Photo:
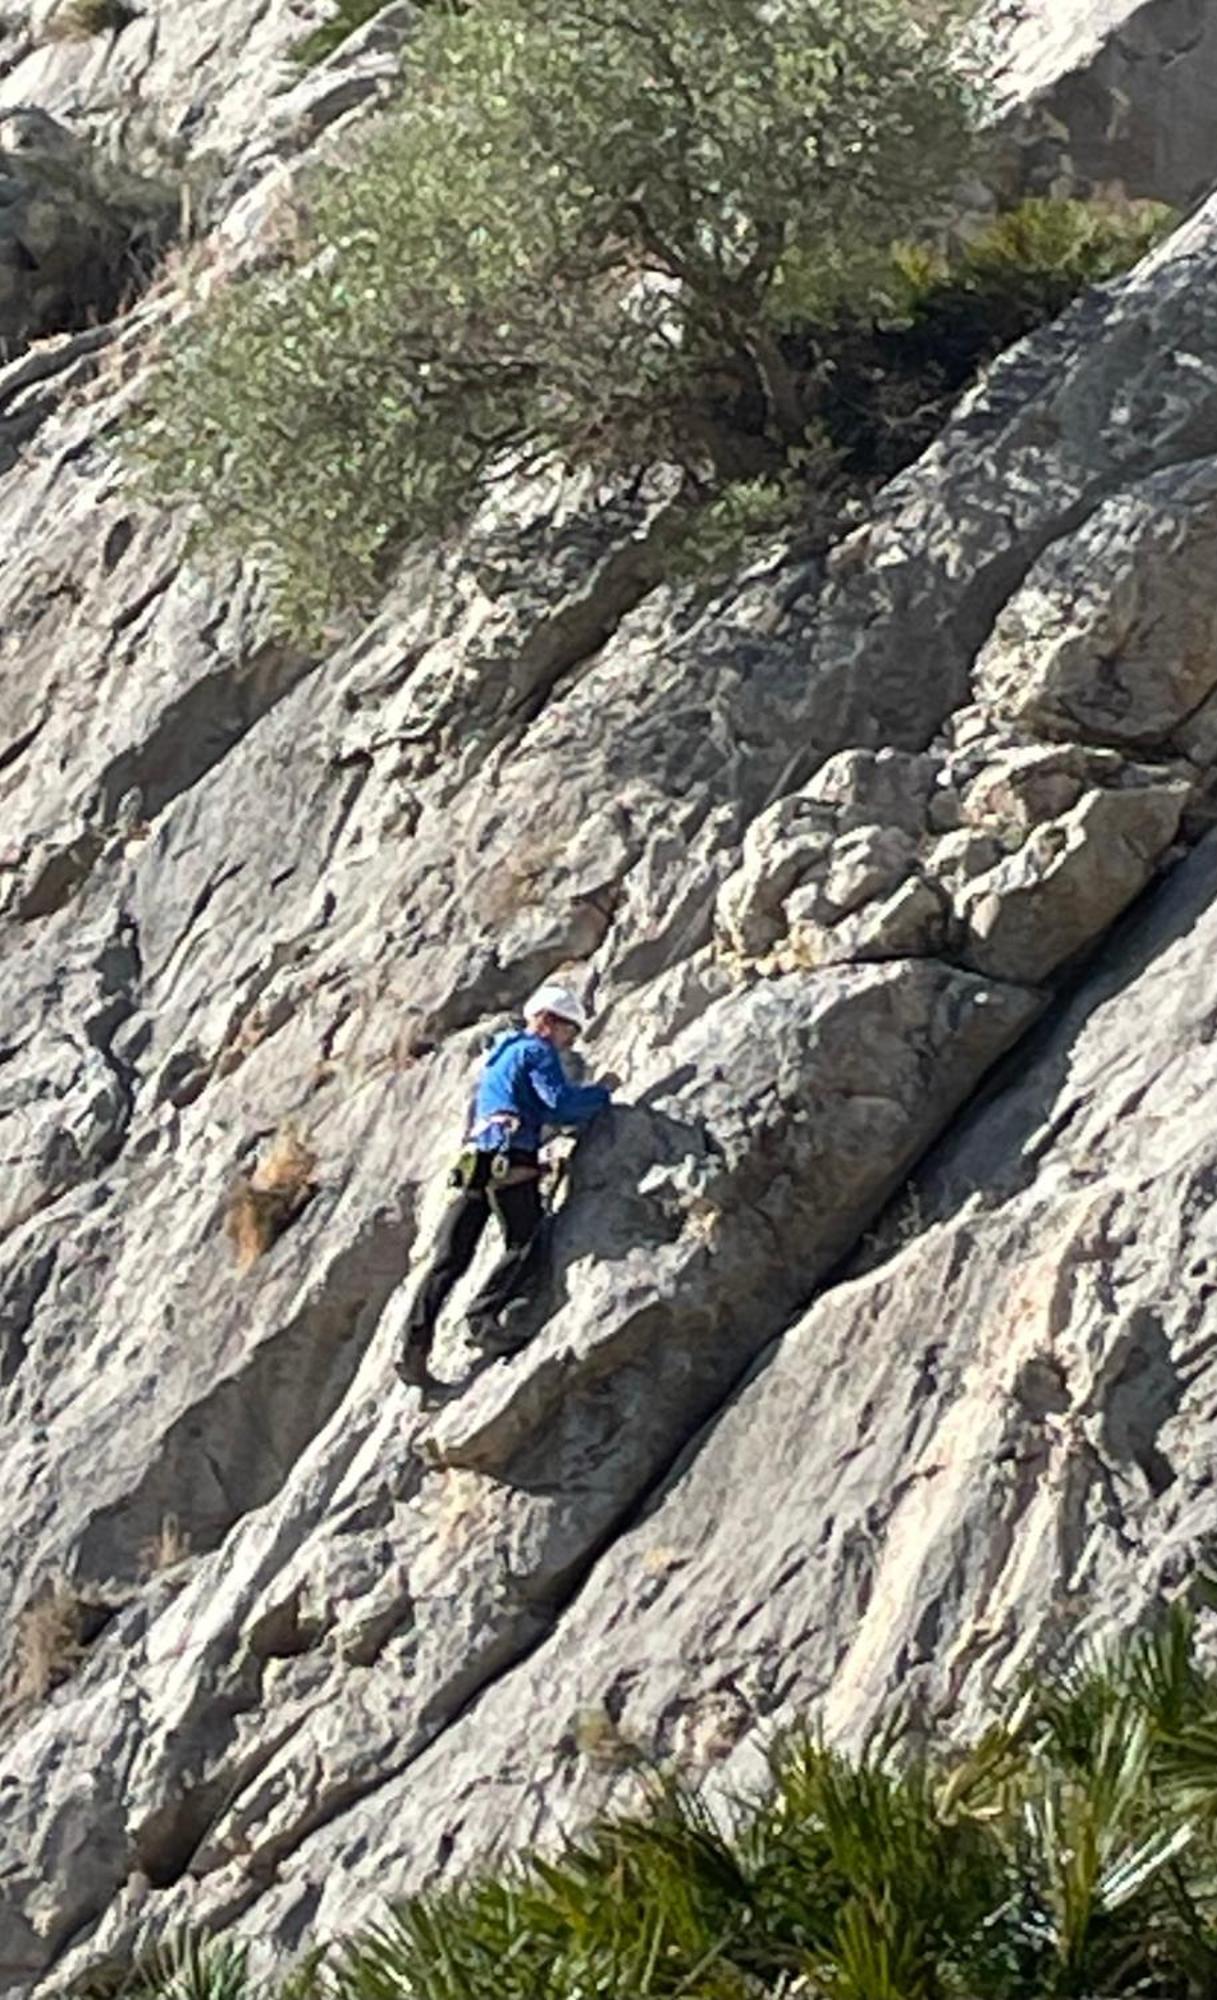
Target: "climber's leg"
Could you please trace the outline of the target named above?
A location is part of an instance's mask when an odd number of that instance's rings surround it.
[[[405,1340],[396,1368],[405,1383],[424,1387],[428,1380],[428,1360],[438,1319],[447,1297],[472,1262],[489,1215],[485,1186],[471,1185],[462,1190],[448,1208],[439,1229],[431,1262],[412,1304]]]
[[[490,1201],[504,1237],[505,1252],[471,1306],[468,1317],[472,1336],[480,1342],[496,1337],[498,1317],[510,1303],[533,1296],[538,1287],[544,1268],[544,1215],[539,1178],[532,1177],[511,1185],[491,1187]]]

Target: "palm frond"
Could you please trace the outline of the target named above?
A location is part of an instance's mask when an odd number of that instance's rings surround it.
[[[407,1900],[357,1938],[302,1963],[265,2000],[977,2000],[1059,2000],[1093,1994],[1203,2000],[1217,1992],[1217,1686],[1197,1664],[1191,1620],[1179,1612],[1113,1650],[1083,1653],[1026,1687],[1015,1710],[964,1745],[913,1734],[897,1717],[849,1755],[809,1727],[789,1733],[772,1751],[767,1789],[726,1818],[673,1779],[655,1777],[643,1810],[597,1820],[564,1847]],[[181,1936],[148,1955],[105,2000],[262,2000],[243,1944]]]
[[[241,1940],[209,1937],[198,1931],[182,1930],[149,1949],[137,1962],[122,1990],[129,2000],[252,2000],[257,1990],[249,1972],[248,1946]]]

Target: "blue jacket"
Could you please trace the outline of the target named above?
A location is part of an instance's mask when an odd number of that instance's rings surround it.
[[[521,1030],[501,1034],[490,1050],[480,1076],[474,1101],[470,1138],[479,1151],[495,1151],[504,1146],[534,1153],[540,1144],[542,1125],[576,1126],[586,1124],[610,1103],[610,1091],[601,1085],[573,1085],[566,1080],[555,1046],[544,1037]],[[486,1123],[497,1113],[512,1113],[520,1122],[514,1129],[504,1124]]]

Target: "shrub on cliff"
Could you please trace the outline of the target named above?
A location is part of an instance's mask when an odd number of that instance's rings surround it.
[[[850,475],[886,477],[910,460],[938,432],[954,399],[982,366],[1031,330],[1056,316],[1087,287],[1110,279],[1137,263],[1172,227],[1176,216],[1167,206],[1149,201],[1118,205],[1035,197],[999,216],[950,256],[930,246],[897,244],[859,310],[850,302],[824,320],[802,310],[794,299],[783,318],[783,341],[793,367],[814,376],[819,385],[818,415],[823,431]]]
[[[296,44],[292,51],[293,59],[303,68],[311,68],[324,62],[351,37],[382,13],[390,0],[334,0],[333,10],[328,17]],[[417,6],[438,6],[452,12],[462,11],[470,0],[413,0]]]
[[[763,477],[730,482],[685,515],[668,563],[673,575],[716,574],[778,531],[798,528],[830,532],[882,482],[917,456],[942,428],[957,397],[983,366],[1029,331],[1057,315],[1082,291],[1126,271],[1164,237],[1177,219],[1170,207],[1149,201],[1118,204],[1035,197],[999,216],[951,254],[925,243],[896,244],[871,270],[869,287],[825,312],[800,296],[798,259],[791,258],[770,307],[784,356],[813,405],[817,449]]]
[[[854,296],[886,244],[942,204],[969,153],[973,103],[943,33],[924,28],[912,0],[488,0],[464,13],[428,14],[408,47],[405,106],[353,162],[316,183],[300,261],[222,293],[184,334],[152,391],[137,446],[161,495],[193,502],[205,538],[263,559],[277,578],[287,615],[304,624],[368,594],[410,536],[451,526],[497,475],[545,457],[618,466],[673,459],[704,487],[766,474],[804,446],[813,405],[783,349],[772,311],[798,261],[800,302],[825,313]]]

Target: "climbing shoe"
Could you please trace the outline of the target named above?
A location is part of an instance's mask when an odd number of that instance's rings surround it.
[[[501,1337],[501,1330],[498,1319],[491,1313],[469,1314],[466,1320],[466,1333],[471,1344],[489,1352],[494,1349]]]
[[[418,1342],[407,1342],[399,1353],[396,1363],[396,1371],[405,1386],[419,1388],[425,1394],[435,1386],[428,1367],[428,1350]]]
[[[468,1338],[489,1358],[500,1358],[513,1355],[527,1345],[530,1335],[518,1329],[519,1314],[509,1315],[506,1326],[492,1315],[471,1315],[467,1322]],[[518,1324],[513,1328],[510,1321],[514,1318]]]

